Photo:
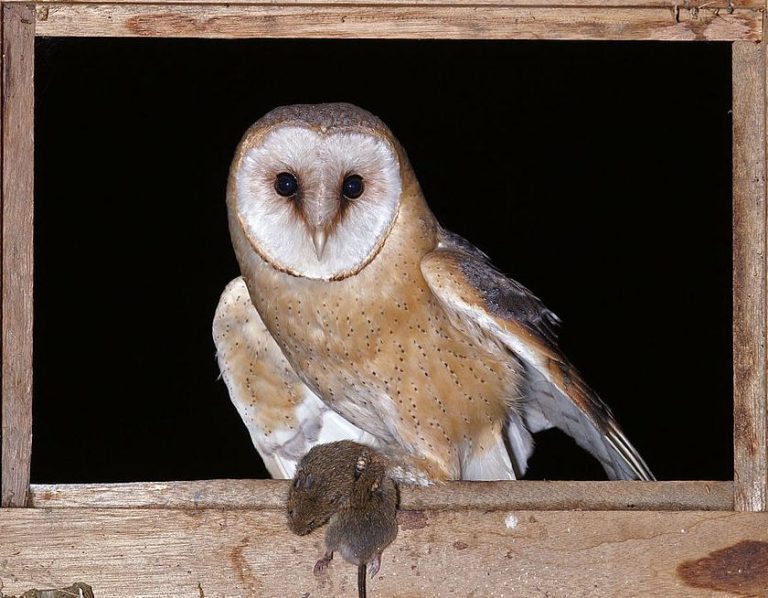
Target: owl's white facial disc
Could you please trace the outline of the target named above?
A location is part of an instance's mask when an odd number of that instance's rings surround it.
[[[270,131],[253,147],[247,150],[235,175],[235,204],[238,216],[249,242],[262,257],[276,268],[299,276],[326,280],[343,278],[359,271],[374,257],[383,243],[395,218],[401,191],[399,163],[395,150],[387,141],[374,135],[345,130],[325,134],[299,126],[283,126]],[[344,187],[350,177],[362,180],[362,193],[357,197],[346,197],[345,191],[355,187]],[[281,189],[275,182],[287,173],[288,186]],[[297,183],[295,194],[280,195],[293,189],[290,176]]]

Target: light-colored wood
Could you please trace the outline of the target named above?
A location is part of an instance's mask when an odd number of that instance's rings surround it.
[[[408,511],[400,514],[400,536],[383,555],[381,572],[368,586],[373,596],[702,596],[712,596],[712,581],[750,590],[767,582],[768,569],[758,570],[755,559],[768,554],[768,513],[701,512],[671,513],[525,511]],[[8,594],[35,587],[61,587],[76,579],[92,585],[95,596],[168,596],[198,598],[202,596],[355,596],[355,568],[337,557],[325,575],[314,577],[311,567],[323,553],[321,530],[302,538],[289,533],[283,517],[271,510],[17,509],[0,512],[0,574]],[[731,568],[724,580],[706,573],[719,570],[717,560]]]
[[[695,482],[569,482],[517,481],[513,482],[453,482],[429,488],[401,487],[401,507],[410,510],[444,510],[455,509],[497,510],[512,509],[567,510],[728,510],[733,509],[733,483],[717,481]],[[41,508],[157,508],[281,509],[288,491],[288,482],[283,480],[214,480],[209,481],[68,485],[32,485],[30,505]]]
[[[768,494],[768,451],[766,445],[766,347],[766,221],[765,182],[765,50],[761,44],[735,43],[733,49],[733,248],[734,454],[735,505],[737,510],[760,511],[766,510]]]
[[[3,203],[2,199],[3,175],[3,160],[2,143],[3,139],[4,87],[3,78],[5,61],[2,41],[3,37],[3,7],[0,3],[0,507],[2,507],[3,465],[3,444],[2,440],[3,430],[3,402],[4,390],[2,382],[5,373],[3,362],[3,339],[4,335],[3,316],[4,276],[3,272],[4,250]]]
[[[75,0],[39,0],[36,5],[49,4],[121,4],[194,5],[219,4],[277,6],[324,6],[367,7],[371,6],[386,7],[435,7],[478,6],[544,8],[580,8],[589,7],[612,8],[665,8],[674,10],[695,12],[704,9],[727,11],[738,9],[763,10],[764,0],[685,0],[681,2],[677,0],[495,0],[305,0],[232,0],[224,2],[223,0]],[[20,2],[24,0],[5,0],[12,2]]]
[[[3,137],[2,150],[3,171],[2,192],[3,212],[2,329],[2,506],[25,506],[29,486],[32,434],[32,328],[33,306],[33,162],[34,99],[33,86],[34,52],[34,8],[30,5],[5,5],[3,9]]]
[[[750,9],[726,9],[622,8],[585,7],[579,8],[471,6],[463,5],[422,6],[334,5],[236,5],[42,4],[37,7],[37,34],[44,36],[212,37],[227,38],[258,37],[276,38],[489,39],[680,40],[760,40],[762,33],[762,12]]]

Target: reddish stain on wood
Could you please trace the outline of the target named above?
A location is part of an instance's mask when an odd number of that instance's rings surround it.
[[[246,537],[241,540],[240,544],[234,547],[229,554],[231,565],[239,581],[243,587],[249,590],[254,591],[260,588],[262,584],[254,574],[249,563],[244,554],[245,549],[248,547],[249,539]]]
[[[680,564],[676,570],[679,576],[688,586],[726,592],[744,596],[768,596],[768,543],[754,540],[746,540],[725,548],[711,552],[708,556]]]

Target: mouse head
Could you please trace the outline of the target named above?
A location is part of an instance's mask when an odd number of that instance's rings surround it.
[[[288,523],[292,531],[299,535],[306,535],[316,528],[326,523],[334,513],[348,504],[356,482],[367,465],[369,447],[349,441],[341,441],[332,443],[314,446],[300,461],[293,483],[290,489],[287,504]]]
[[[289,526],[293,532],[299,535],[305,535],[326,523],[334,513],[348,501],[348,492],[344,491],[342,486],[333,483],[315,472],[299,469],[290,490],[287,505]]]

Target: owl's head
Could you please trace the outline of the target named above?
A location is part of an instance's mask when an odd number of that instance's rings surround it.
[[[344,278],[364,268],[381,248],[397,215],[402,187],[401,174],[401,150],[386,126],[372,114],[349,104],[288,105],[275,109],[254,124],[246,133],[238,148],[231,170],[228,201],[231,214],[253,250],[276,269],[303,277],[328,280]]]

